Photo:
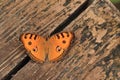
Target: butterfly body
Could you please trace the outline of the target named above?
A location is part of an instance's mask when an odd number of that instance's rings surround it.
[[[70,32],[62,32],[64,33],[59,33],[54,35],[47,39],[44,38],[38,35],[28,33],[24,34],[22,34],[21,39],[22,43],[23,41],[24,46],[29,53],[28,53],[32,59],[36,61],[43,62],[46,60],[46,55],[49,61],[55,61],[59,59],[64,53],[64,51],[66,51],[70,44],[73,37],[73,34]]]

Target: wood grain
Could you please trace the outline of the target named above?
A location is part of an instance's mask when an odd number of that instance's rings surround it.
[[[64,58],[59,61],[54,63],[51,63],[47,62],[42,64],[34,63],[31,61],[26,65],[19,71],[13,76],[12,80],[28,80],[26,79],[37,80],[119,80],[120,78],[120,52],[120,13],[112,4],[109,0],[95,0],[88,8],[69,25],[63,30],[66,31],[72,31],[74,32],[76,37],[75,37],[74,41],[71,45],[71,46],[67,52],[67,55],[63,57]]]
[[[48,35],[55,29],[57,28],[57,26],[64,22],[69,16],[73,14],[75,10],[88,0],[69,0],[71,1],[65,0],[2,0],[0,4],[0,79],[1,79],[5,76],[19,64],[26,56],[26,52],[23,46],[19,40],[20,35],[25,32],[28,32],[35,33],[43,35],[43,36]]]

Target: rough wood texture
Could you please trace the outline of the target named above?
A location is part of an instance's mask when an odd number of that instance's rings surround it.
[[[93,4],[83,13],[80,16],[64,29],[64,31],[72,31],[75,33],[76,39],[75,37],[74,42],[71,46],[67,53],[69,53],[58,62],[52,63],[44,63],[42,64],[34,63],[31,61],[26,65],[19,71],[13,76],[12,80],[29,80],[27,79],[34,80],[120,80],[120,12],[111,4],[109,0],[95,0]]]
[[[19,40],[19,37],[22,33],[27,32],[32,32],[40,34],[44,36],[44,35],[48,35],[50,33],[59,25],[67,19],[70,15],[74,13],[77,8],[87,1],[85,0],[0,0],[0,79],[7,75],[12,69],[16,66],[26,57],[25,50]]]

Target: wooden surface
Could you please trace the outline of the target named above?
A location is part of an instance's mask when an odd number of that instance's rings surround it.
[[[62,0],[58,1],[58,0],[21,0],[3,0],[2,2],[1,0],[0,13],[0,51],[0,65],[0,78],[2,78],[5,76],[12,70],[26,57],[25,50],[19,40],[19,37],[22,33],[27,32],[31,32],[40,34],[44,36],[49,34],[58,26],[63,22],[80,6],[84,3],[85,3],[86,0],[73,0],[75,1]]]
[[[12,75],[11,79],[14,80],[119,80],[120,78],[120,12],[111,4],[109,0],[96,0],[84,11],[77,18],[70,23],[69,17],[69,16],[73,16],[77,9],[82,7],[82,5],[87,1],[85,0],[43,0],[8,0],[3,0],[0,4],[0,44],[0,79],[8,79],[8,75],[14,71],[19,64],[24,63],[26,64],[16,73]],[[75,33],[75,37],[74,41],[71,45],[71,46],[67,52],[67,55],[63,57],[60,61],[54,63],[46,62],[42,64],[34,62],[31,59],[29,62],[25,63],[23,59],[26,59],[26,52],[22,44],[20,43],[19,38],[20,35],[25,32],[37,33],[43,36],[47,36],[53,33],[60,31],[60,30],[65,31],[71,31]],[[64,30],[62,30],[63,28],[62,24],[68,24],[69,22],[70,24],[65,27]]]

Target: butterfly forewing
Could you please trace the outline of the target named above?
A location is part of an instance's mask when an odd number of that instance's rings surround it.
[[[46,45],[46,40],[38,35],[27,33],[28,34],[23,34],[21,37],[21,41],[23,42],[24,46],[29,53],[28,53],[33,60],[42,62],[45,61],[45,55],[46,51],[45,53],[46,49],[45,51],[46,47],[45,49]]]
[[[49,48],[49,52],[48,57],[50,61],[54,61],[60,58],[64,53],[65,50],[66,52],[66,50],[69,46],[73,37],[73,33],[69,32],[62,32],[64,33],[59,33],[52,36],[48,41]]]

